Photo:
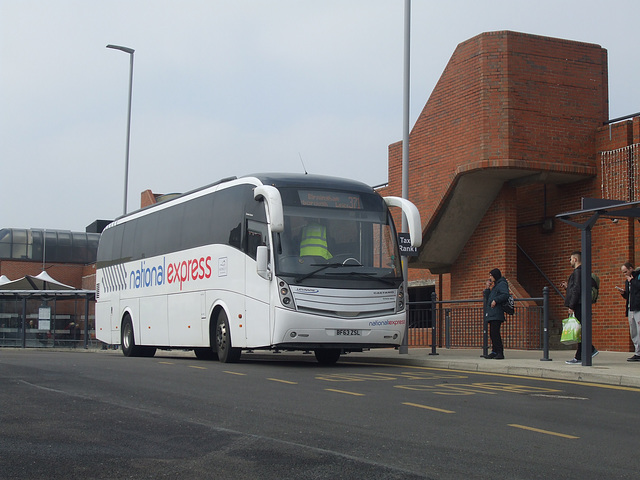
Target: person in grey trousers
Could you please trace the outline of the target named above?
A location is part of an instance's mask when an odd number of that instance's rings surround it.
[[[630,262],[626,262],[621,266],[621,271],[625,279],[625,288],[616,287],[626,301],[626,305],[625,312],[628,317],[630,330],[630,334],[634,347],[634,355],[626,360],[632,362],[640,361],[640,273],[640,269],[634,270],[633,266]]]

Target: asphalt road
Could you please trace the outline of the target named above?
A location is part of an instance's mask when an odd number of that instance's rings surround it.
[[[201,361],[188,352],[160,352],[153,358],[126,358],[118,352],[59,351],[0,349],[0,478],[59,479],[81,478],[318,479],[506,478],[510,479],[629,478],[637,477],[637,429],[640,422],[640,389],[417,367],[345,362],[329,367],[318,366],[313,356],[244,355],[238,364]]]

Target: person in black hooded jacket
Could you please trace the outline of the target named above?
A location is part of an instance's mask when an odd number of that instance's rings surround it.
[[[502,323],[505,319],[504,311],[502,305],[507,301],[509,294],[509,290],[507,281],[502,275],[499,269],[496,268],[490,271],[489,275],[483,295],[484,299],[484,318],[488,323],[490,336],[492,344],[492,352],[484,358],[491,359],[504,359],[504,353],[503,344],[500,331]]]

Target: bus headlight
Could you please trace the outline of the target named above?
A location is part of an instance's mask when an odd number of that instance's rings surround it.
[[[405,295],[404,284],[401,284],[398,289],[396,305],[396,311],[399,312],[403,311],[405,307]]]
[[[292,309],[295,309],[295,305],[293,299],[290,288],[287,283],[280,279],[278,285],[279,289],[279,293],[281,304],[285,307]]]

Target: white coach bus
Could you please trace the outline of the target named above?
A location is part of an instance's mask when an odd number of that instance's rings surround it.
[[[193,349],[197,357],[235,363],[243,350],[263,349],[313,351],[319,363],[334,364],[342,353],[377,347],[395,347],[402,343],[405,326],[406,293],[394,224],[388,206],[399,206],[405,214],[413,247],[421,244],[420,213],[411,202],[397,197],[383,198],[370,187],[356,181],[313,175],[263,174],[227,179],[127,215],[112,222],[102,233],[97,254],[96,291],[96,336],[103,343],[121,345],[125,356],[153,356],[157,348]],[[322,235],[318,245],[304,244],[305,227],[312,223]]]

